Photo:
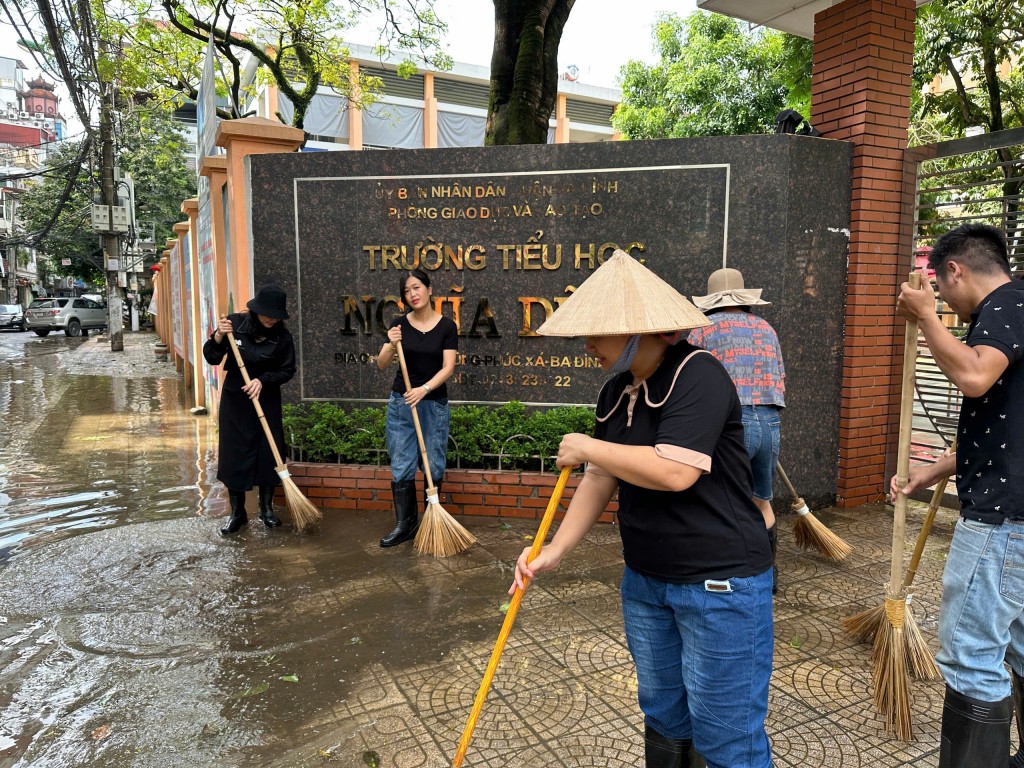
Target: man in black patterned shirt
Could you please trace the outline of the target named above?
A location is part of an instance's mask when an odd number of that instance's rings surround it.
[[[1004,235],[992,226],[971,224],[958,227],[940,238],[929,257],[941,298],[970,326],[964,344],[949,331],[936,314],[934,295],[928,285],[916,290],[903,283],[897,306],[899,314],[917,321],[938,366],[963,393],[956,454],[912,471],[907,485],[899,490],[894,477],[890,491],[908,493],[955,473],[961,509],[945,567],[939,628],[940,650],[936,659],[946,681],[939,768],[1006,767],[1010,748],[1009,725],[1014,713],[1013,699],[1020,703],[1024,689],[1024,409],[1024,284],[1011,276]],[[1024,752],[1019,752],[1009,764],[1024,766]],[[1017,706],[1018,729],[1023,717]]]

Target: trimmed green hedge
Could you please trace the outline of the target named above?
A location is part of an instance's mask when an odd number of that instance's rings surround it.
[[[595,421],[593,408],[569,406],[546,409],[527,408],[522,402],[513,401],[500,406],[452,405],[448,461],[448,467],[477,468],[496,468],[500,454],[502,468],[517,469],[539,466],[539,458],[555,457],[561,437],[568,432],[593,433]],[[385,437],[385,406],[346,408],[330,402],[284,405],[284,423],[286,440],[295,452],[295,458],[313,462],[367,464],[386,464]]]

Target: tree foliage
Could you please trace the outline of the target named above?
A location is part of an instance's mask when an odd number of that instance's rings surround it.
[[[42,232],[54,212],[80,149],[80,142],[64,142],[49,160],[49,168],[38,182],[29,186],[21,197],[19,212],[31,242],[49,259],[52,273],[102,283],[102,250],[97,235],[91,232],[90,209],[100,185],[99,171],[87,169],[76,176],[67,205],[62,207],[53,226],[39,239],[35,235]],[[161,244],[173,234],[173,223],[183,220],[180,210],[182,200],[195,195],[195,175],[186,165],[187,140],[178,124],[161,111],[137,109],[123,116],[118,147],[119,168],[133,178],[139,220],[153,221],[156,242]],[[71,267],[61,266],[62,259],[71,259]]]
[[[417,69],[411,57],[424,60],[441,69],[450,66],[450,57],[440,49],[440,35],[446,28],[433,10],[434,0],[132,0],[116,22],[123,82],[166,104],[196,99],[206,46],[211,33],[223,66],[218,73],[218,92],[227,106],[219,110],[222,118],[244,117],[247,102],[260,82],[272,82],[295,106],[290,124],[302,128],[307,110],[319,87],[326,86],[362,107],[372,103],[380,87],[380,79],[361,74],[357,80],[352,77],[349,50],[343,42],[346,33],[359,22],[374,15],[380,18],[379,54],[406,55],[398,73],[409,76]],[[246,66],[249,59],[259,65],[255,74]]]
[[[947,79],[951,87],[925,94],[915,102],[915,119],[935,118],[944,134],[949,137],[961,136],[968,126],[981,125],[991,132],[1024,125],[1024,76],[1017,62],[1024,37],[1024,2],[1018,0],[935,0],[919,10],[916,34],[914,69],[915,96],[937,77]],[[1002,69],[1007,65],[1014,65],[1008,74]]]
[[[1024,37],[1024,2],[1017,0],[935,0],[919,10],[916,30],[911,128],[911,144],[925,144],[963,136],[968,127],[979,126],[989,132],[1024,126],[1024,72],[1020,69],[1019,53]],[[949,217],[958,223],[966,216],[1015,230],[1018,224],[1024,162],[1019,147],[1002,147],[995,150],[953,156],[929,162],[921,169],[927,172],[920,181],[919,236],[932,237],[950,228]],[[999,176],[993,181],[993,167]]]
[[[557,54],[562,34],[575,0],[494,0],[495,14],[495,35],[491,66],[491,85],[485,139],[486,145],[542,144],[547,142],[549,120],[557,99],[558,77]]]
[[[811,42],[771,30],[745,31],[737,20],[722,15],[698,11],[684,18],[674,14],[660,15],[653,31],[658,62],[650,66],[634,59],[621,69],[622,101],[612,121],[617,131],[632,139],[762,133],[774,131],[776,115],[788,107],[809,114]]]

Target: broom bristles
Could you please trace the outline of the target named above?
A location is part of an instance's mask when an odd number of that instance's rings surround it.
[[[285,502],[297,531],[306,532],[315,527],[322,519],[322,512],[307,499],[290,476],[283,476],[282,481],[285,498]],[[283,465],[277,468],[279,475],[288,469]]]
[[[814,548],[827,557],[838,562],[846,558],[852,551],[852,547],[839,536],[833,532],[808,509],[802,499],[798,499],[793,505],[795,510],[799,501],[800,508],[796,510],[798,514],[794,527],[794,538],[797,545],[804,549]]]
[[[869,644],[873,643],[880,628],[885,619],[885,609],[883,604],[863,611],[843,619],[841,623],[843,630],[859,642]]]
[[[415,539],[415,546],[418,552],[436,557],[449,557],[466,550],[476,542],[475,537],[466,529],[438,503],[429,502]]]
[[[909,605],[906,606],[904,633],[906,638],[906,651],[909,674],[916,679],[927,680],[940,680],[941,674]],[[887,620],[885,606],[881,605],[844,618],[841,623],[843,630],[860,643],[873,644],[878,633]]]
[[[922,680],[936,680],[941,679],[941,672],[935,663],[934,658],[914,617],[909,600],[907,602],[905,619],[905,632],[909,671],[914,678]]]
[[[872,653],[873,669],[873,698],[876,706],[885,719],[887,730],[902,741],[908,742],[914,739],[911,718],[905,623],[905,598],[887,598],[885,608],[886,619],[881,625],[876,635]]]

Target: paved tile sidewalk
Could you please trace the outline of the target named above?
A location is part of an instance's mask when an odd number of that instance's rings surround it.
[[[73,354],[64,359],[64,368],[69,374],[90,375],[124,376],[132,378],[147,377],[172,377],[178,375],[172,362],[161,362],[156,360],[154,346],[159,339],[154,332],[139,331],[123,333],[124,351],[116,352],[111,351],[109,337],[105,332],[101,333],[92,332],[89,338],[83,341]]]
[[[345,619],[344,637],[338,637],[337,663],[348,667],[349,643],[365,643],[366,659],[341,673],[336,706],[306,718],[297,713],[284,738],[289,757],[272,766],[360,765],[362,756],[377,755],[381,766],[440,768],[449,765],[502,621],[498,609],[514,558],[534,530],[534,523],[467,520],[480,544],[458,557],[437,560],[405,552],[382,551],[355,516],[326,522],[324,537],[337,544],[335,524],[344,525],[345,539],[360,541],[344,558],[354,578],[317,579],[321,566],[307,552],[293,562],[277,562],[279,572],[304,584],[300,612],[315,606]],[[622,629],[618,584],[621,574],[620,542],[615,527],[601,524],[555,572],[538,578],[526,595],[465,762],[467,768],[620,768],[643,765],[642,721],[635,702],[635,676]],[[849,510],[825,510],[818,516],[855,548],[841,565],[794,547],[791,515],[780,518],[780,590],[775,602],[776,645],[767,724],[776,767],[928,766],[937,764],[943,683],[911,681],[915,740],[907,745],[889,736],[872,703],[870,651],[841,632],[841,618],[882,603],[891,542],[891,507],[876,505]],[[945,509],[939,515],[918,572],[914,613],[934,650],[941,574],[955,516]],[[914,504],[907,517],[907,558],[923,519],[923,506]],[[372,622],[359,618],[370,605]]]

